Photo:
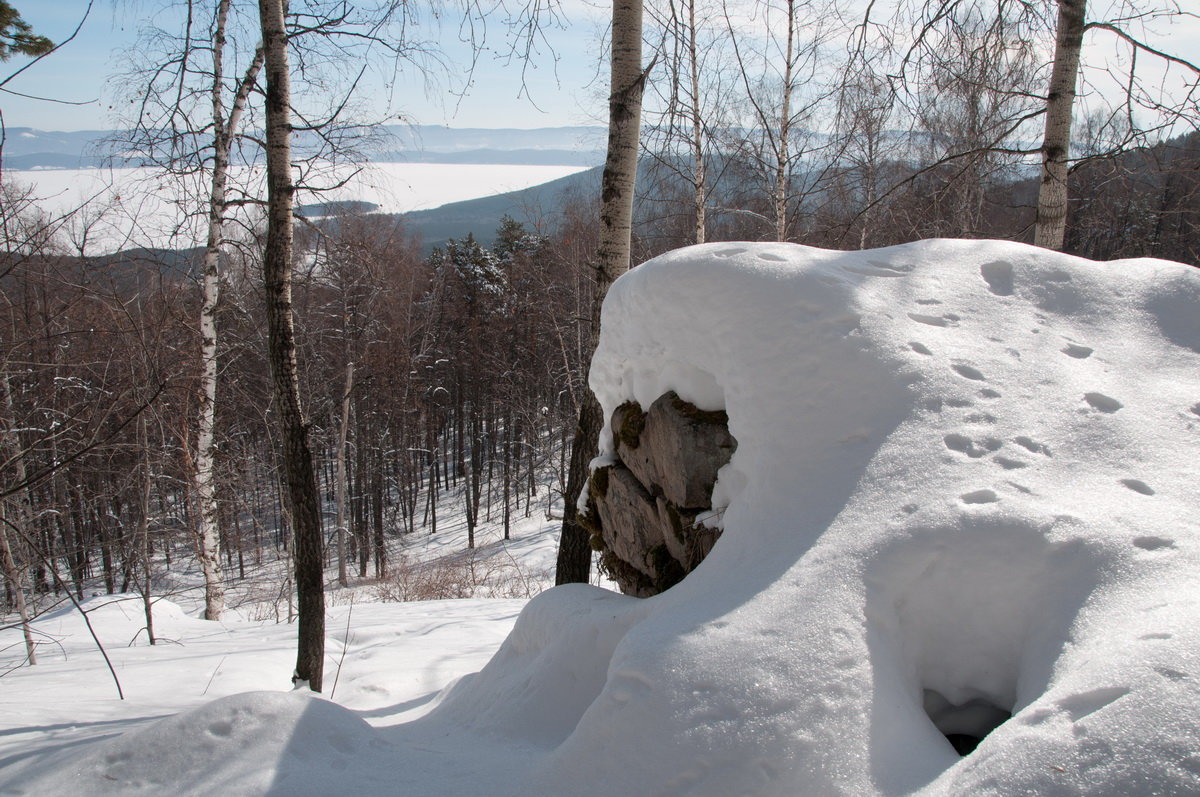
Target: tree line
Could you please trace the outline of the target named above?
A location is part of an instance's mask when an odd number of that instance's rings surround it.
[[[88,583],[151,598],[180,556],[197,563],[206,581],[206,617],[221,616],[225,584],[265,558],[291,555],[319,614],[324,568],[336,566],[338,581],[387,573],[389,542],[402,533],[437,532],[439,496],[456,495],[472,546],[480,517],[531,513],[536,474],[549,470],[566,500],[558,582],[587,579],[591,556],[573,525],[573,503],[603,421],[584,380],[606,287],[630,264],[677,246],[720,240],[774,240],[861,249],[931,236],[994,237],[1033,241],[1098,259],[1149,254],[1200,264],[1200,135],[1196,131],[1194,64],[1157,50],[1132,29],[1154,15],[1137,9],[1108,21],[1087,21],[1080,0],[899,3],[892,18],[853,17],[810,0],[734,4],[704,0],[614,2],[609,156],[600,197],[569,196],[536,224],[505,219],[489,246],[468,235],[426,255],[398,218],[360,212],[314,221],[294,217],[295,177],[317,192],[339,182],[322,164],[351,157],[361,125],[348,116],[365,42],[379,43],[389,58],[411,64],[414,50],[388,31],[388,19],[410,24],[412,7],[383,3],[364,16],[354,4],[190,1],[186,30],[152,33],[166,53],[136,71],[137,118],[118,145],[195,188],[196,250],[94,257],[20,187],[1,182],[0,521],[6,605],[26,623],[41,594],[83,596]],[[1183,99],[1169,106],[1130,62],[1122,96],[1089,109],[1067,102],[1067,149],[1049,129],[1052,87],[1080,72],[1060,50],[1077,42],[1080,27],[1115,35],[1134,56],[1154,55],[1183,77]],[[326,108],[278,91],[293,74],[323,88],[349,77]],[[231,164],[257,162],[266,150],[268,198],[228,179]],[[311,151],[291,151],[288,139],[299,131],[317,143]],[[296,677],[320,690],[320,673],[301,666]]]

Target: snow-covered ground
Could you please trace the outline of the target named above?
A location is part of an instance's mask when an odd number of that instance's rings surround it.
[[[607,412],[629,398],[646,405],[669,388],[705,409],[725,408],[738,448],[714,493],[725,534],[697,571],[661,596],[641,601],[583,584],[551,589],[526,603],[501,601],[338,607],[328,629],[342,675],[330,699],[263,691],[206,699],[245,688],[275,688],[288,663],[286,630],[165,618],[187,644],[112,651],[142,676],[143,708],[115,703],[103,671],[76,646],[64,663],[17,670],[0,680],[7,729],[0,730],[0,794],[363,794],[466,795],[1195,794],[1200,792],[1200,361],[1200,273],[1183,265],[1145,260],[1101,264],[1002,242],[931,241],[862,253],[830,252],[783,244],[714,244],[667,254],[623,276],[610,291],[591,381]],[[484,668],[431,697],[438,680],[479,667],[512,627]],[[961,757],[948,737],[984,739]],[[138,621],[112,619],[130,637]]]
[[[196,198],[207,196],[207,187],[194,180],[168,178],[155,168],[119,168],[115,169],[69,169],[5,171],[5,181],[31,188],[41,210],[50,217],[71,216],[63,231],[74,242],[86,242],[85,254],[97,255],[134,247],[185,248],[204,245],[204,236],[200,225],[202,205]],[[372,163],[357,170],[342,166],[310,177],[315,186],[333,186],[346,179],[347,183],[336,190],[298,195],[298,203],[362,200],[377,205],[380,212],[398,213],[435,208],[445,204],[520,190],[586,170],[583,166],[477,165],[425,163]],[[246,168],[235,170],[234,183],[251,185],[262,178]]]

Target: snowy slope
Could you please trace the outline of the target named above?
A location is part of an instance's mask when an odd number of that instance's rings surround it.
[[[783,244],[715,244],[672,252],[621,277],[609,295],[591,381],[607,412],[631,397],[646,405],[669,388],[705,409],[725,408],[739,448],[716,485],[724,536],[698,570],[666,594],[640,601],[584,585],[552,589],[529,602],[504,643],[479,674],[456,682],[425,717],[405,723],[407,704],[366,711],[277,694],[232,696],[134,735],[50,753],[0,793],[497,794],[503,795],[1184,794],[1200,792],[1200,567],[1200,523],[1200,274],[1182,265],[1146,260],[1099,264],[1008,242],[930,241],[882,250],[843,254]],[[142,752],[150,741],[188,753],[165,764]],[[985,736],[975,751],[961,758],[947,738]]]

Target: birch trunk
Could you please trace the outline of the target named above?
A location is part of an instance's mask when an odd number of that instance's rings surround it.
[[[778,140],[775,147],[776,170],[772,194],[775,240],[781,242],[788,240],[788,198],[790,163],[791,108],[794,85],[796,18],[795,0],[788,0],[786,7],[788,16],[786,35],[785,56]]]
[[[691,144],[693,159],[693,205],[695,218],[694,243],[703,244],[706,240],[706,228],[707,178],[703,144],[703,126],[701,118],[699,60],[697,36],[698,32],[695,11],[696,0],[688,0],[688,53],[690,72],[691,96]]]
[[[282,451],[281,467],[294,540],[293,550],[298,614],[298,651],[293,683],[319,693],[322,689],[324,650],[324,594],[321,528],[317,487],[305,419],[300,398],[291,287],[293,238],[292,216],[294,193],[290,153],[290,82],[283,0],[259,0],[266,84],[267,235],[263,261],[269,356]]]
[[[248,96],[262,65],[262,48],[257,50],[235,93],[228,119],[225,118],[224,93],[224,56],[228,18],[231,0],[221,0],[218,6],[212,46],[213,78],[211,93],[213,140],[213,160],[210,190],[208,228],[202,267],[202,302],[199,321],[201,340],[201,370],[193,480],[196,508],[197,540],[197,557],[205,582],[205,620],[218,620],[223,612],[225,595],[222,573],[217,501],[214,480],[215,420],[218,374],[218,338],[216,318],[220,284],[219,260],[222,246],[228,190],[228,173],[232,146]]]
[[[1058,0],[1058,16],[1055,53],[1046,104],[1044,141],[1042,147],[1042,173],[1039,191],[1034,244],[1054,250],[1062,250],[1065,240],[1068,194],[1068,167],[1073,108],[1076,94],[1083,36],[1085,28],[1086,0]]]
[[[595,273],[596,283],[591,316],[592,342],[598,337],[602,302],[609,286],[630,267],[633,205],[639,147],[641,105],[646,74],[642,64],[642,0],[614,0],[613,8],[609,130],[606,163],[603,171],[600,218],[601,226]],[[589,581],[591,554],[587,532],[577,523],[575,501],[586,483],[589,464],[598,451],[598,434],[603,425],[602,409],[591,391],[585,390],[573,444],[562,530],[556,566],[556,584]]]

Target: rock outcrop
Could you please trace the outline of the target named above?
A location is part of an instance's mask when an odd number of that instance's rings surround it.
[[[594,470],[589,483],[589,505],[583,521],[591,533],[591,546],[601,553],[601,566],[626,594],[645,597],[660,593],[679,582],[700,563],[710,550],[721,532],[696,521],[700,515],[711,510],[711,497],[718,471],[728,462],[736,447],[723,411],[702,411],[670,391],[657,399],[646,412],[633,401],[615,409],[611,422],[618,462]]]

